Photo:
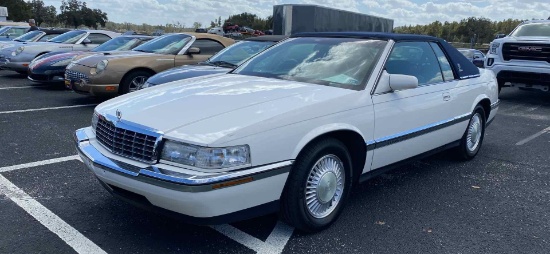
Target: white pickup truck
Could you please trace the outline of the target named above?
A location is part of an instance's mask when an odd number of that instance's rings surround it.
[[[490,48],[484,64],[485,68],[493,71],[498,80],[499,90],[504,86],[518,87],[521,89],[535,89],[545,91],[550,91],[550,20],[535,20],[531,21],[527,21],[519,25],[507,36],[502,38],[496,39],[490,44]]]

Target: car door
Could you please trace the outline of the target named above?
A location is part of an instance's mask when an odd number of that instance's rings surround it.
[[[450,130],[447,125],[451,122],[455,116],[450,109],[452,97],[451,90],[456,84],[454,77],[446,81],[439,62],[432,48],[428,42],[413,41],[409,42],[403,41],[395,44],[386,62],[384,70],[385,74],[400,74],[416,76],[420,84],[416,88],[398,91],[384,90],[379,84],[373,95],[373,105],[375,113],[374,146],[372,169],[380,168],[429,151],[444,145],[453,141],[449,136]]]
[[[221,43],[215,40],[206,38],[198,38],[191,44],[190,48],[195,47],[200,49],[200,54],[185,54],[185,53],[176,56],[175,65],[178,66],[191,64],[195,64],[199,62],[202,62],[207,60],[213,55],[225,48]]]

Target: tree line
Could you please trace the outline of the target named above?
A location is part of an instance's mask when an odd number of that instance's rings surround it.
[[[510,19],[499,21],[492,21],[486,18],[469,17],[458,22],[446,22],[435,21],[427,25],[403,26],[394,28],[394,33],[405,33],[429,35],[445,39],[446,41],[453,42],[473,43],[475,44],[490,43],[494,38],[496,34],[508,34],[519,24],[526,20]]]
[[[46,6],[42,0],[32,0],[28,1],[22,0],[0,0],[0,5],[8,8],[8,19],[18,22],[21,21],[26,22],[30,19],[34,19],[36,21],[36,25],[39,26],[46,24],[52,26],[60,24],[66,27],[70,27],[77,28],[82,25],[96,29],[100,26],[104,27],[108,20],[107,14],[99,9],[92,9],[88,7],[86,2],[75,0],[62,0],[60,8],[60,14],[57,14],[57,10],[53,5]]]

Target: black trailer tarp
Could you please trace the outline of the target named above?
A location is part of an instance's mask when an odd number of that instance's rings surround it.
[[[313,5],[299,5],[287,4],[285,5],[275,5],[273,8],[273,33],[279,35],[288,35],[303,32],[331,32],[354,31],[377,32],[393,32],[393,20],[369,15],[352,12],[330,8]]]

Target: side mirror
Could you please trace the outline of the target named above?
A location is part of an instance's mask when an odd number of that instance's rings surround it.
[[[196,54],[200,54],[201,51],[200,48],[194,47],[190,47],[187,52],[187,54],[191,55]]]
[[[482,60],[474,60],[473,63],[476,67],[483,68],[484,68],[484,61]]]
[[[86,45],[87,44],[93,43],[87,38],[83,40],[82,43],[82,44]]]
[[[410,89],[413,89],[418,87],[418,80],[415,76],[398,74],[389,74],[389,84],[390,88],[394,91]]]

